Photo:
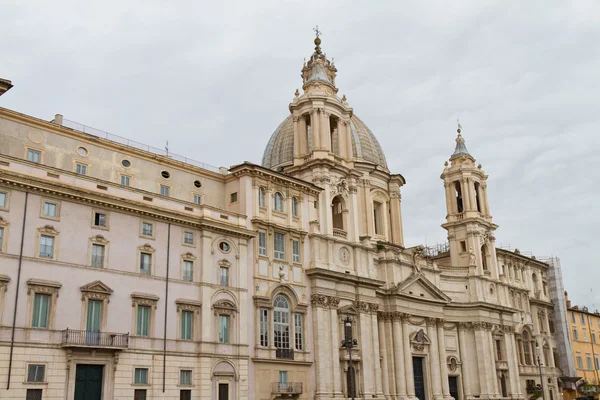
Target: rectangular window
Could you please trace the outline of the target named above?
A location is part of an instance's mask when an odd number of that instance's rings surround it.
[[[571,312],[571,319],[572,323],[575,323],[576,322],[575,315],[575,314],[572,310]]]
[[[44,382],[45,372],[45,365],[29,364],[28,369],[27,382]]]
[[[45,201],[44,202],[43,210],[43,214],[45,217],[56,218],[57,216],[57,204],[53,202]]]
[[[258,192],[258,199],[259,207],[265,207],[265,192],[263,188],[261,187]]]
[[[593,366],[591,356],[588,354],[586,354],[586,359],[587,369],[589,370],[593,370]]]
[[[574,340],[579,340],[578,332],[577,329],[574,328],[573,331],[573,336]]]
[[[7,194],[4,192],[0,192],[0,208],[6,208],[7,202]]]
[[[194,193],[193,202],[198,205],[202,205],[202,196]]]
[[[583,313],[581,313],[580,316],[580,320],[581,324],[585,324],[585,317]]]
[[[190,369],[182,369],[179,373],[179,384],[182,385],[191,385],[192,383],[192,370]]]
[[[286,371],[279,371],[279,389],[282,390],[287,390],[288,388],[288,372]]]
[[[592,332],[592,339],[593,343],[596,343],[596,336],[595,332]]]
[[[595,355],[595,366],[596,370],[600,370],[600,360],[598,356],[599,355]],[[559,364],[554,364],[557,365]]]
[[[235,192],[230,194],[230,202],[233,203],[237,202],[238,200],[238,196],[237,192]]]
[[[182,311],[181,316],[181,340],[192,340],[193,326],[193,311]]]
[[[146,400],[146,389],[135,389],[134,392],[134,400]]]
[[[285,235],[280,233],[275,232],[274,235],[274,258],[277,259],[281,259],[281,260],[285,259]]]
[[[146,368],[135,368],[135,372],[134,381],[135,384],[148,384],[148,369]]]
[[[107,214],[103,212],[94,212],[94,226],[100,227],[104,227],[104,229],[107,225]]]
[[[145,337],[149,336],[150,311],[150,306],[146,306],[138,305],[137,310],[137,332],[136,330],[138,336],[145,336]]]
[[[94,267],[99,268],[103,268],[105,246],[104,245],[96,244],[92,244],[91,266]]]
[[[588,341],[587,330],[583,329],[583,340],[587,342]]]
[[[183,280],[188,281],[193,281],[193,262],[188,260],[184,260],[183,263]]]
[[[42,400],[43,389],[27,389],[26,394],[26,400]]]
[[[262,307],[259,311],[260,317],[260,345],[264,347],[268,347],[268,329],[269,331],[268,324],[269,326],[268,317],[268,310],[263,308]]]
[[[220,285],[223,286],[229,286],[229,268],[225,267],[220,267]]]
[[[142,235],[152,237],[153,235],[153,224],[148,222],[143,222],[142,225]]]
[[[293,247],[293,262],[299,263],[300,261],[300,244],[299,240],[294,240],[292,241]]]
[[[48,321],[49,317],[50,305],[51,296],[46,294],[35,293],[34,298],[34,302],[32,320],[32,327],[37,328],[48,328]]]
[[[194,243],[194,233],[192,232],[185,231],[184,234],[184,243],[186,244],[193,245]]]
[[[583,369],[583,362],[582,357],[581,355],[577,355],[577,366],[578,364],[577,368],[579,369]]]
[[[51,236],[41,235],[40,238],[40,248],[39,255],[40,257],[51,258],[53,257],[54,239],[55,238]]]
[[[140,272],[141,274],[150,275],[151,271],[151,269],[152,255],[148,253],[141,253],[140,256]]]
[[[163,196],[169,197],[170,195],[170,187],[165,185],[160,184],[160,194]]]
[[[296,350],[303,350],[303,318],[302,314],[294,314],[294,318],[295,340],[295,346]]]
[[[75,171],[77,174],[83,175],[87,175],[88,170],[88,166],[87,165],[82,163],[76,162],[76,166]]]
[[[2,227],[0,227],[0,252],[2,251],[3,245],[4,228]]]
[[[496,348],[496,356],[499,361],[503,359],[502,357],[502,353],[501,340],[497,339],[495,340]]]
[[[129,187],[130,185],[131,180],[130,176],[126,175],[120,175],[120,183],[121,185]]]
[[[229,316],[225,315],[219,315],[219,342],[222,343],[229,343]]]
[[[27,160],[31,162],[38,163],[42,162],[41,161],[41,152],[36,150],[28,149],[27,152]]]
[[[191,400],[191,390],[189,389],[184,389],[180,390],[180,400]]]
[[[265,256],[267,255],[267,249],[266,236],[266,232],[262,231],[259,231],[258,235],[259,237],[259,254]]]

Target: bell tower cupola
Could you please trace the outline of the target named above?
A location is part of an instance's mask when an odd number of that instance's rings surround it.
[[[477,275],[487,275],[498,280],[498,272],[495,251],[495,241],[494,232],[497,227],[492,221],[489,206],[487,192],[487,176],[482,169],[481,163],[476,166],[476,160],[467,149],[460,122],[458,125],[455,150],[446,163],[441,178],[444,182],[447,209],[446,222],[442,225],[448,232],[452,265],[457,266],[470,266]]]

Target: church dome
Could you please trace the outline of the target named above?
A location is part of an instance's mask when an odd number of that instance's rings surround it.
[[[262,165],[267,168],[274,169],[279,167],[293,164],[294,144],[294,125],[292,115],[290,115],[279,125],[272,135],[263,154]],[[371,131],[362,120],[353,115],[350,120],[353,158],[359,161],[365,161],[370,162],[383,168],[388,170],[386,159],[382,149],[379,143]]]

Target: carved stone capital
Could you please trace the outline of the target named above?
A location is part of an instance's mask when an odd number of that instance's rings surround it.
[[[473,323],[469,322],[459,322],[458,325],[458,329],[461,330],[469,330],[473,329]]]
[[[313,307],[330,308],[338,308],[340,301],[339,297],[323,295],[323,294],[316,293],[311,295],[311,304]]]
[[[425,318],[427,327],[428,326],[436,326],[437,324],[437,318],[430,317],[426,317],[428,318]]]
[[[482,331],[483,330],[487,331],[491,331],[494,325],[488,322],[476,321],[471,324],[473,324],[473,328],[476,330]]]
[[[369,305],[369,303],[364,301],[356,301],[354,304],[356,309],[360,312],[364,313],[368,313],[370,308]]]

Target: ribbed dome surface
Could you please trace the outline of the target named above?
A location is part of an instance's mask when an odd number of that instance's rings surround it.
[[[267,168],[274,169],[279,166],[288,164],[293,162],[294,131],[292,115],[290,115],[281,123],[271,136],[264,153],[262,161],[262,165]],[[352,116],[350,124],[352,141],[352,149],[354,158],[360,160],[368,161],[387,169],[387,165],[385,156],[376,138],[367,126],[357,116]]]

